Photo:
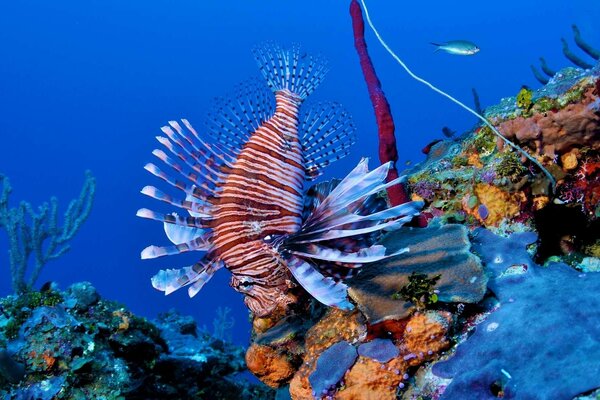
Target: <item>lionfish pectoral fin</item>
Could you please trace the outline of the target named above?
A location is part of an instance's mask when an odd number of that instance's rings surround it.
[[[306,217],[300,230],[295,234],[290,236],[289,242],[303,243],[327,240],[334,240],[336,233],[340,237],[349,237],[382,231],[388,231],[397,229],[417,215],[423,206],[423,202],[409,202],[388,209],[384,202],[378,202],[376,196],[388,187],[400,183],[403,177],[386,183],[386,179],[390,164],[385,164],[369,172],[365,158],[344,179],[335,186],[331,185],[324,186],[315,192],[318,196],[307,204],[312,207],[310,214]]]
[[[349,149],[356,141],[355,128],[351,116],[340,104],[332,102],[316,103],[300,116],[301,125],[300,130],[301,140],[305,162],[307,180],[313,180],[322,174],[322,170],[331,163],[344,157],[349,154]]]
[[[288,90],[296,95],[303,100],[316,89],[328,71],[327,62],[320,58],[301,53],[299,46],[295,45],[289,49],[285,49],[274,43],[266,43],[253,49],[253,54],[263,76],[266,80],[268,85],[273,92],[284,90]]]
[[[200,262],[193,265],[177,269],[170,269],[162,270],[151,278],[152,284],[155,289],[162,291],[167,295],[187,285],[191,285],[188,289],[188,293],[190,297],[195,296],[204,285],[207,282],[211,279],[215,272],[223,266],[222,262],[212,260],[207,262]]]
[[[181,226],[165,223],[164,226],[165,233],[167,237],[170,241],[176,245],[189,242],[194,240],[204,235],[206,231],[202,229],[190,227]]]
[[[174,206],[187,210],[190,215],[194,217],[209,219],[212,213],[212,208],[209,204],[191,194],[202,190],[194,185],[190,188],[191,192],[186,195],[185,199],[181,199],[170,195],[151,185],[148,185],[141,189],[141,193],[147,196]]]
[[[333,278],[325,276],[308,262],[298,257],[290,256],[286,260],[286,265],[298,283],[311,295],[320,302],[328,306],[336,307],[342,309],[350,310],[354,308],[353,304],[349,302],[347,295],[347,286],[340,281],[336,282]]]
[[[290,252],[295,255],[306,258],[314,259],[316,261],[321,261],[341,263],[354,266],[379,261],[396,255],[408,252],[409,248],[403,248],[391,254],[386,254],[386,247],[382,245],[373,245],[369,247],[362,248],[355,252],[345,252],[329,247],[313,244],[309,244],[304,246],[299,246],[298,250],[291,250]]]
[[[151,245],[142,250],[141,255],[141,259],[151,259],[166,256],[179,254],[194,251],[210,251],[212,244],[209,242],[210,234],[206,232],[189,241],[170,246],[159,246]]]

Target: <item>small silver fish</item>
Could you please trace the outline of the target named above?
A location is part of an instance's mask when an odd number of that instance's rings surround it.
[[[480,48],[472,42],[464,40],[451,40],[453,41],[448,41],[442,44],[436,43],[430,43],[436,47],[435,52],[440,51],[444,51],[450,54],[459,55],[473,55],[480,51]]]

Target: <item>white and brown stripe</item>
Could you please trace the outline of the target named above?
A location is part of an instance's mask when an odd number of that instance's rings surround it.
[[[302,221],[304,168],[302,149],[298,136],[298,111],[301,100],[287,89],[276,92],[276,109],[274,115],[260,126],[251,136],[240,152],[227,177],[219,186],[220,192],[214,206],[212,225],[213,256],[223,261],[234,275],[232,285],[242,292],[250,292],[248,301],[260,303],[251,307],[254,311],[263,310],[266,315],[275,304],[270,299],[261,299],[259,287],[274,289],[281,286],[283,291],[289,276],[285,267],[274,252],[269,250],[263,240],[266,235],[294,234],[300,227]],[[240,281],[253,287],[252,292],[240,287]]]

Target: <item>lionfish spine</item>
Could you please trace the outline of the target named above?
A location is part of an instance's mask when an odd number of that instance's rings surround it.
[[[152,258],[192,251],[202,251],[206,253],[198,263],[184,268],[162,270],[152,280],[153,286],[167,294],[187,285],[189,296],[194,296],[222,265],[232,272],[231,286],[245,295],[245,303],[258,316],[268,315],[274,308],[291,302],[296,297],[288,293],[294,275],[298,282],[325,304],[347,308],[351,305],[344,300],[345,287],[339,280],[352,274],[337,267],[337,262],[348,261],[357,263],[345,267],[351,268],[382,254],[382,249],[371,246],[365,241],[348,239],[337,249],[329,250],[326,233],[311,231],[325,229],[328,222],[341,224],[356,207],[352,199],[345,203],[338,197],[322,200],[337,207],[331,210],[316,209],[320,218],[306,220],[308,231],[303,228],[305,202],[304,183],[322,174],[323,167],[347,154],[348,148],[355,140],[355,128],[347,112],[338,103],[319,103],[300,116],[300,106],[320,83],[328,70],[325,61],[300,53],[298,46],[287,50],[275,45],[265,45],[254,50],[254,55],[267,85],[244,84],[236,97],[216,101],[204,125],[213,141],[209,143],[198,134],[187,120],[171,121],[161,129],[165,136],[156,137],[163,147],[152,152],[176,176],[171,177],[153,164],[146,164],[146,170],[184,193],[185,197],[173,196],[148,185],[141,191],[145,195],[188,211],[190,216],[163,214],[145,209],[138,211],[139,216],[163,222],[165,233],[174,246],[149,246],[142,253],[142,258]],[[346,191],[355,185],[354,198],[364,203],[371,181],[368,177],[366,182],[354,181],[340,187]],[[362,226],[337,227],[338,234],[349,236],[378,230],[365,220]],[[331,267],[316,271],[318,260],[330,261]],[[362,252],[351,251],[364,243]],[[367,176],[362,167],[358,174]]]

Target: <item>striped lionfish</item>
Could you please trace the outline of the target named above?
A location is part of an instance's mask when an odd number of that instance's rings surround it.
[[[143,187],[142,193],[187,211],[190,215],[162,214],[146,209],[139,209],[138,216],[163,222],[166,236],[174,245],[164,247],[150,246],[141,251],[142,260],[192,251],[204,252],[203,257],[193,265],[177,269],[162,270],[152,278],[153,287],[168,294],[187,285],[189,297],[195,296],[216,271],[224,267],[232,273],[230,286],[245,295],[245,303],[256,317],[265,317],[280,306],[286,307],[293,301],[288,292],[298,284],[319,301],[329,306],[352,309],[343,280],[364,264],[380,260],[408,250],[387,254],[384,246],[376,244],[373,238],[385,231],[397,229],[419,212],[422,203],[411,202],[390,208],[379,194],[390,186],[399,184],[401,178],[385,183],[391,162],[369,171],[365,158],[343,179],[316,184],[305,193],[304,182],[316,179],[328,164],[347,155],[355,139],[355,128],[348,113],[338,103],[318,103],[300,112],[302,103],[318,86],[327,72],[326,63],[319,58],[301,54],[299,48],[284,49],[272,44],[254,49],[253,53],[267,85],[246,85],[235,98],[221,100],[207,118],[206,131],[212,140],[206,141],[187,120],[172,121],[161,129],[165,136],[156,137],[165,149],[152,151],[154,155],[175,172],[178,179],[174,179],[153,163],[146,164],[145,169],[182,192],[181,198],[173,197],[152,186]]]

